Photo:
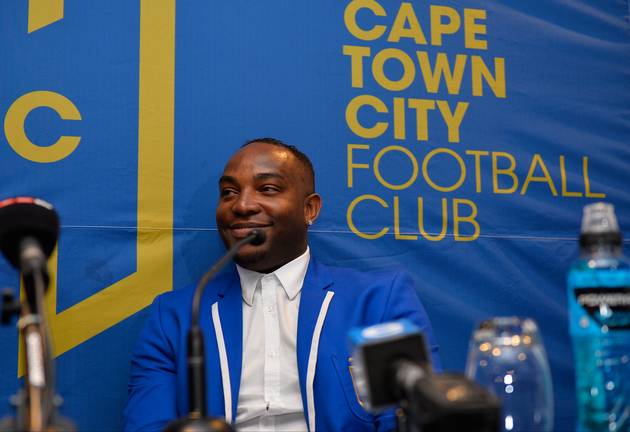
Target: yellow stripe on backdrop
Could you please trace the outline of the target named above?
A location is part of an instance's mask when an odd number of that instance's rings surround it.
[[[28,13],[28,33],[31,33],[62,19],[64,16],[64,0],[29,0]]]
[[[172,288],[174,145],[175,5],[175,0],[140,0],[140,48],[138,145],[137,266],[136,272],[61,312],[56,314],[56,276],[58,272],[56,253],[51,259],[51,286],[46,299],[53,338],[55,357],[62,354],[118,323],[150,304],[155,296]],[[24,374],[24,365],[21,359],[18,363],[18,377]],[[22,359],[22,343],[18,357]]]

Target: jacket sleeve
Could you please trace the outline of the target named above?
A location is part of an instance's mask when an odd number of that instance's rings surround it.
[[[393,279],[381,322],[393,321],[405,318],[417,325],[424,334],[426,338],[428,347],[430,350],[432,366],[434,371],[441,372],[442,368],[439,353],[439,348],[435,338],[429,318],[418,296],[413,280],[409,274],[405,272],[399,272]]]
[[[150,308],[148,319],[132,354],[130,377],[128,387],[128,399],[123,414],[123,431],[161,431],[167,423],[177,417],[176,406],[176,365],[174,349],[163,331],[161,311],[161,297],[158,297]]]
[[[424,334],[427,340],[427,344],[430,351],[432,365],[435,372],[442,372],[441,362],[439,356],[439,350],[429,318],[418,296],[413,280],[409,274],[405,272],[397,273],[393,279],[380,323],[381,322],[393,321],[405,318],[417,325]],[[378,431],[393,431],[397,428],[395,412],[391,411],[387,411],[376,417],[375,426]]]

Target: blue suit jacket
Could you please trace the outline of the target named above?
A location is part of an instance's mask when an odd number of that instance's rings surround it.
[[[351,431],[390,430],[395,428],[395,418],[392,412],[374,416],[364,410],[357,399],[349,369],[347,333],[350,328],[403,318],[410,319],[424,331],[429,340],[434,368],[440,370],[437,348],[429,320],[419,300],[410,277],[404,273],[370,273],[324,266],[311,257],[301,293],[297,335],[297,360],[305,417],[311,431]],[[188,402],[186,355],[186,343],[190,320],[190,309],[194,288],[190,287],[161,295],[153,302],[148,320],[132,356],[128,401],[124,413],[124,430],[161,430],[169,421],[188,414]],[[201,303],[201,326],[205,334],[208,415],[236,419],[242,362],[242,300],[240,282],[236,271],[233,267],[208,284]],[[226,414],[226,405],[232,408]]]

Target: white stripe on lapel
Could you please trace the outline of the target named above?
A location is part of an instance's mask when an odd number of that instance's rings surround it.
[[[307,404],[309,424],[309,432],[315,432],[315,412],[313,388],[318,353],[319,339],[328,308],[334,294],[332,291],[328,291],[322,304],[314,330],[311,345],[307,369],[306,382]]]
[[[231,388],[228,361],[222,328],[219,315],[218,302],[215,302],[212,306],[212,316],[219,354],[220,365],[222,380],[226,423],[232,423],[232,405]]]

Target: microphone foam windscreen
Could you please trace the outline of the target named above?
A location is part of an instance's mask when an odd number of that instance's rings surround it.
[[[39,242],[46,257],[51,255],[56,244],[59,232],[59,218],[52,205],[42,200],[29,197],[17,197],[0,201],[0,249],[10,263],[19,270],[20,262],[20,245],[23,239],[31,237]]]
[[[266,236],[264,232],[258,229],[255,229],[251,231],[251,232],[254,236],[250,242],[251,245],[256,246],[260,245],[264,243],[266,239]]]
[[[397,360],[409,360],[422,366],[425,371],[431,371],[431,365],[429,353],[423,333],[412,323],[405,319],[383,323],[367,327],[352,329],[348,334],[353,354],[353,364],[355,383],[359,398],[365,403],[365,407],[370,411],[377,412],[395,405],[398,399],[395,393],[394,377],[392,367]]]

